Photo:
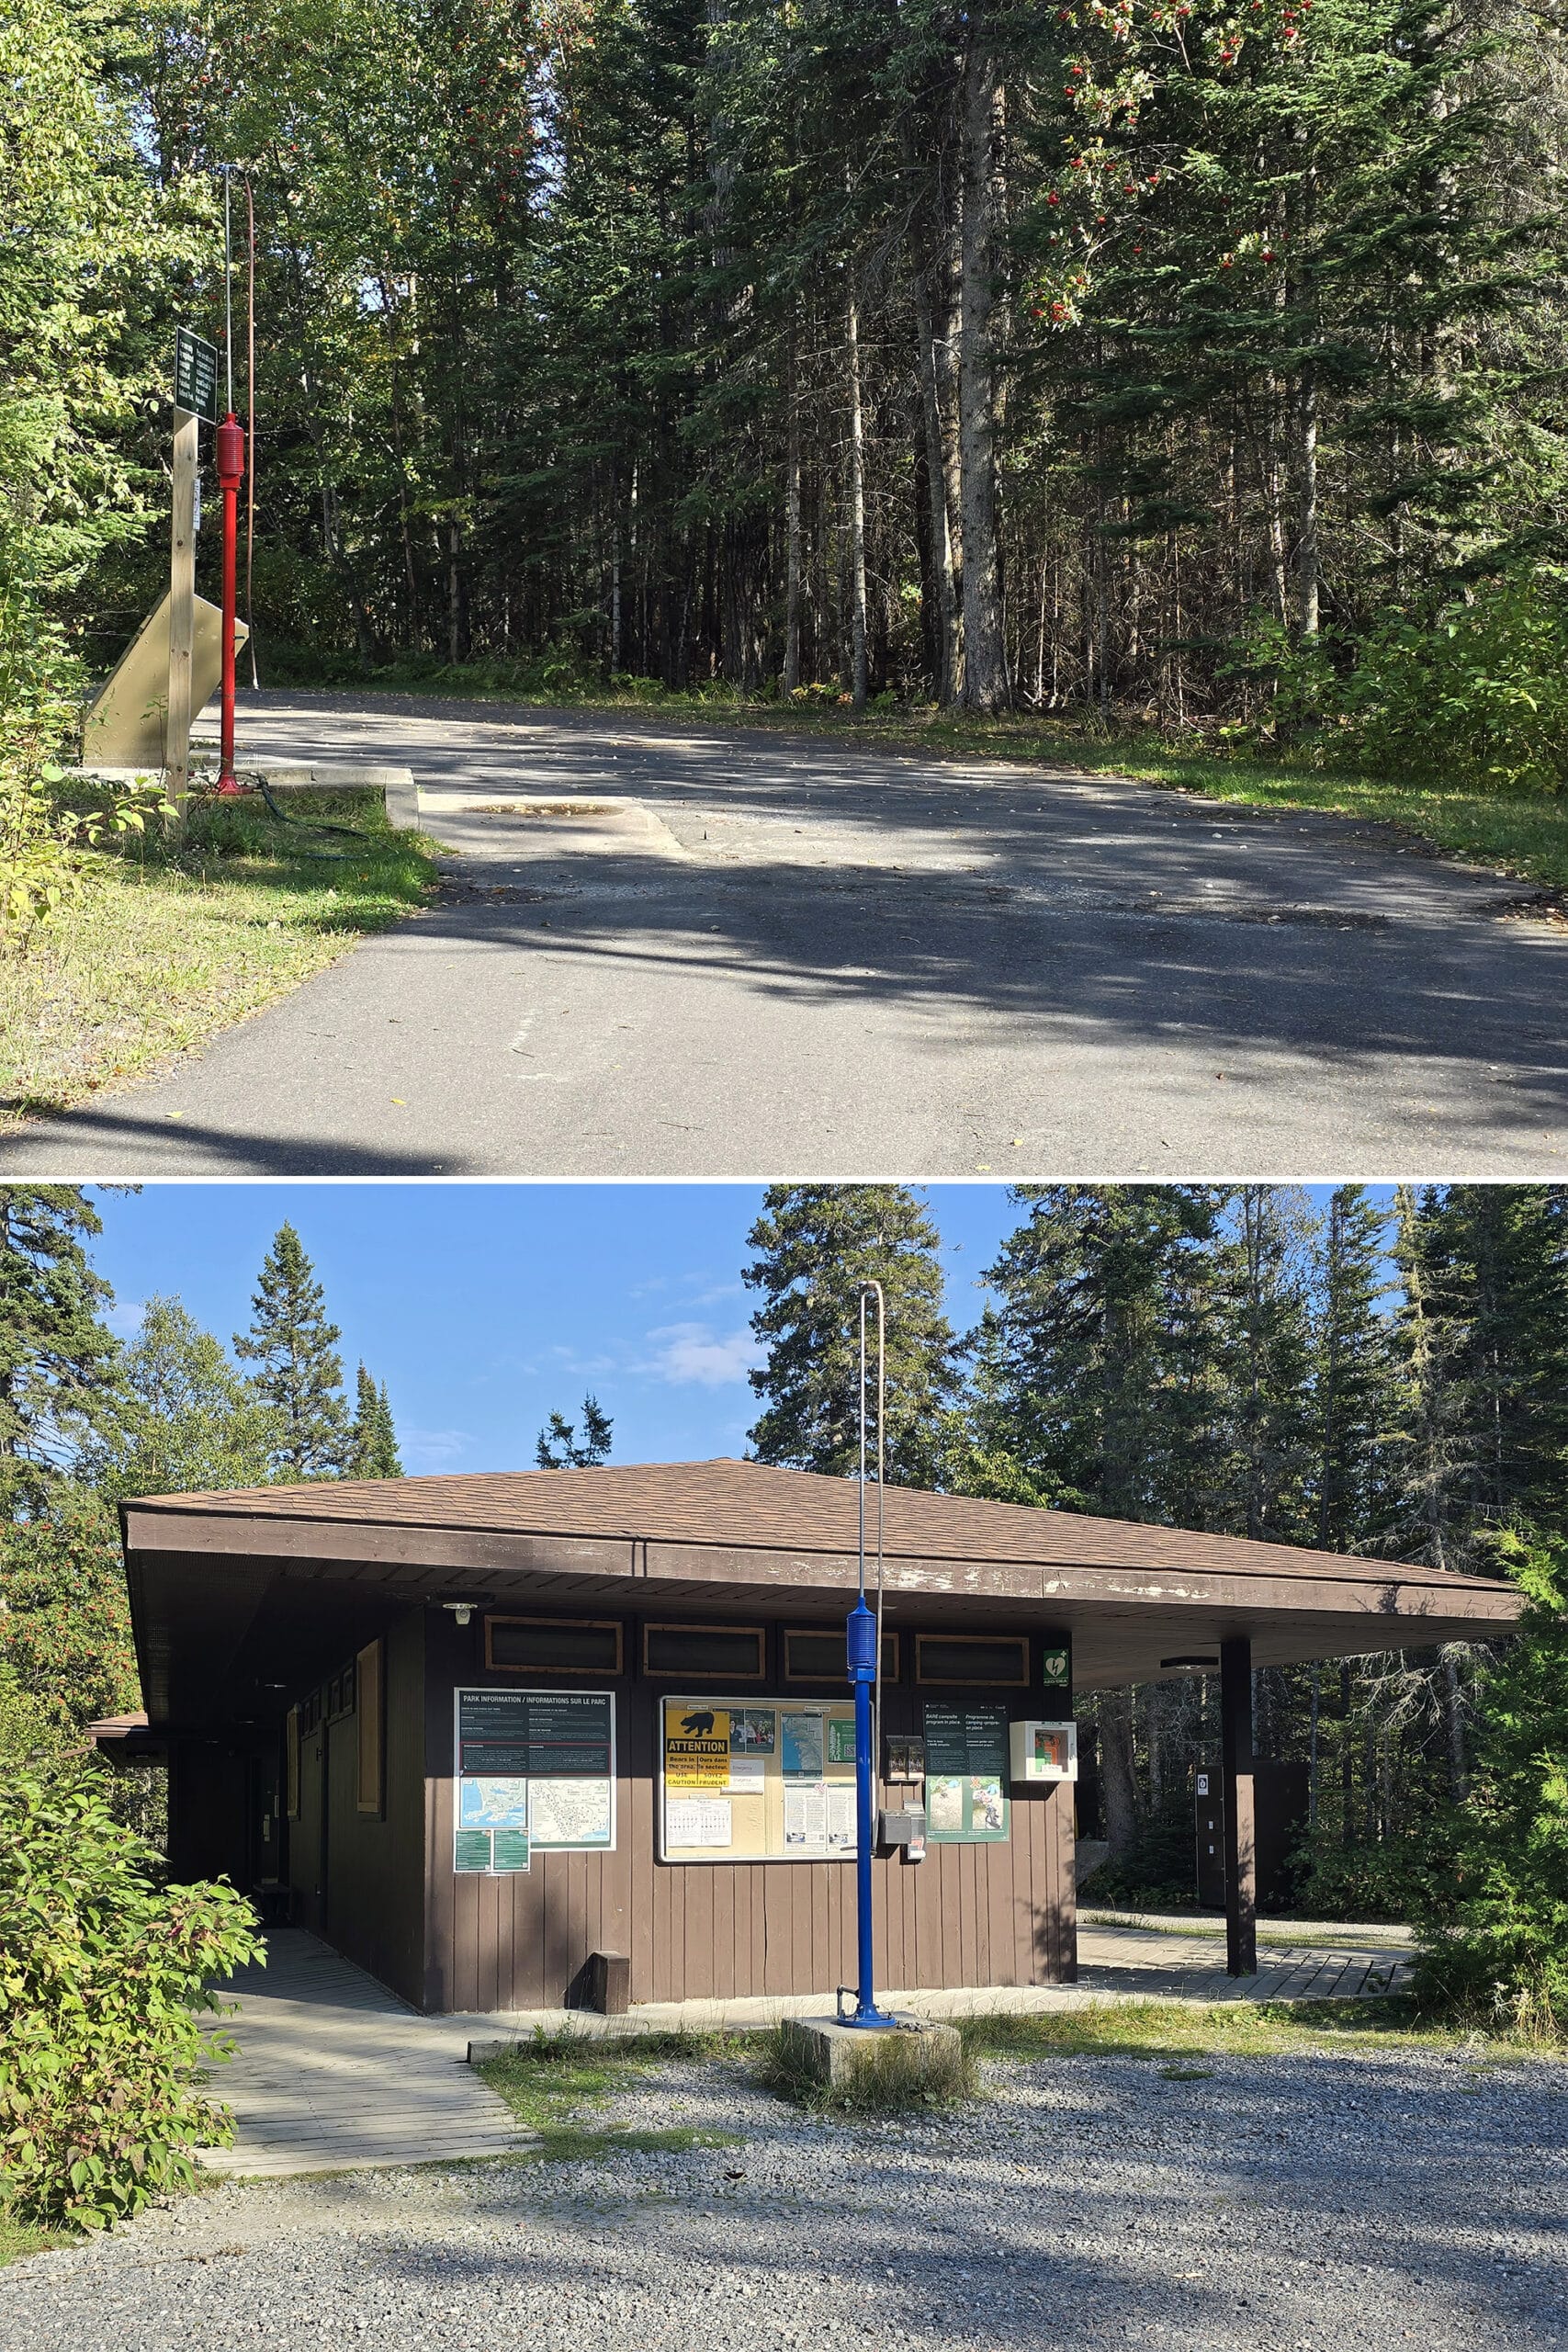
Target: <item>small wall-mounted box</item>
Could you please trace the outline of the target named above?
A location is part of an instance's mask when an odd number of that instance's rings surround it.
[[[1077,1742],[1076,1723],[1015,1722],[1010,1726],[1011,1779],[1016,1782],[1043,1783],[1062,1781],[1077,1781]]]
[[[899,1809],[882,1809],[879,1815],[879,1842],[885,1846],[902,1847],[916,1852],[923,1852],[926,1834],[927,1819],[925,1806],[909,1802]]]

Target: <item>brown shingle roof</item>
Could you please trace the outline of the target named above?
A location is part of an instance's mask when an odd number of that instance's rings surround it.
[[[147,1498],[130,1507],[141,1511],[585,1537],[846,1554],[857,1545],[857,1487],[853,1481],[730,1459],[704,1462],[320,1483]],[[1392,1564],[1294,1547],[889,1486],[884,1492],[887,1557],[1056,1566],[1112,1566],[1386,1581]],[[1475,1580],[1424,1567],[1410,1571],[1421,1580],[1468,1586]],[[867,1544],[874,1543],[874,1491],[867,1491]]]

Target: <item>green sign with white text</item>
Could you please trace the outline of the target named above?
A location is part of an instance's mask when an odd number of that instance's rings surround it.
[[[175,340],[174,395],[175,406],[215,425],[218,421],[218,347],[186,327],[177,327]]]

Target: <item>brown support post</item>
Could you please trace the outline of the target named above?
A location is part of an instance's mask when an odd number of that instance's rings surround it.
[[[1222,1764],[1224,1782],[1227,1972],[1234,1976],[1257,1973],[1256,1903],[1256,1870],[1250,1640],[1240,1636],[1221,1642]]]

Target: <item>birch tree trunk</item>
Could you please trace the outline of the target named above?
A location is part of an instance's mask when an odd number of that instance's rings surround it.
[[[963,200],[960,264],[959,439],[963,549],[964,707],[976,713],[993,713],[1004,707],[1008,695],[1003,636],[995,449],[995,368],[992,330],[997,258],[997,151],[1002,99],[996,60],[979,8],[973,13],[964,68],[961,122]]]
[[[796,339],[793,334],[789,363],[785,497],[786,510],[786,589],[783,690],[786,695],[794,694],[800,686],[801,608],[801,452]]]

